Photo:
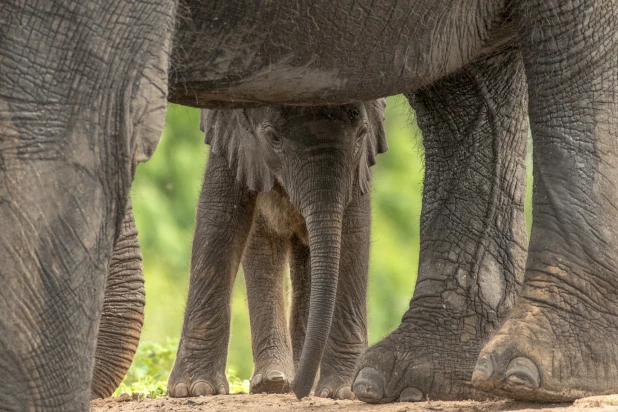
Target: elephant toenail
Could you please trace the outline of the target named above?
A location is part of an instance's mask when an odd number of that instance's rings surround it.
[[[327,388],[323,388],[319,395],[319,396],[323,398],[328,398],[330,395],[330,390]]]
[[[507,368],[505,376],[508,383],[523,386],[532,389],[536,389],[540,387],[540,376],[538,368],[530,359],[523,357],[517,357],[512,360]]]
[[[215,391],[211,384],[205,381],[197,381],[192,385],[191,392],[193,396],[207,396],[214,395]]]
[[[188,397],[189,395],[189,391],[187,385],[183,383],[178,383],[180,384],[176,384],[170,394],[170,396],[175,397]]]
[[[262,381],[263,380],[263,376],[262,374],[258,374],[254,376],[252,380],[252,385],[255,386],[259,385]]]
[[[381,373],[375,369],[368,367],[361,369],[354,382],[353,387],[353,391],[357,398],[368,403],[377,403],[384,397],[384,378]]]
[[[285,375],[281,372],[276,370],[271,370],[273,371],[269,371],[266,375],[266,380],[269,381],[282,381],[285,379]]]
[[[340,400],[354,400],[355,396],[350,387],[346,386],[340,388],[337,392],[335,397]]]
[[[484,355],[478,360],[473,372],[472,379],[472,384],[479,382],[485,381],[491,378],[494,373],[494,363],[490,354]]]
[[[401,393],[399,398],[399,402],[417,402],[421,401],[423,396],[421,391],[417,389],[412,387],[409,387],[404,389]]]
[[[218,388],[218,394],[222,394],[221,395],[227,394],[227,390],[225,384],[221,383]]]

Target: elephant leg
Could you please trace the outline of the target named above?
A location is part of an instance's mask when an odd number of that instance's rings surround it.
[[[474,399],[483,399],[484,395],[469,384],[478,354],[490,335],[496,331],[515,301],[523,279],[527,243],[524,212],[525,186],[525,158],[527,137],[525,116],[526,94],[523,65],[519,51],[507,49],[487,56],[459,71],[409,96],[424,138],[426,165],[420,232],[421,236],[419,270],[414,294],[400,326],[386,338],[369,349],[361,359],[353,389],[357,397],[367,402]]]
[[[201,193],[197,208],[196,226],[193,244],[189,290],[181,337],[176,359],[168,383],[168,394],[173,397],[186,397],[229,393],[229,386],[225,374],[230,328],[230,304],[233,283],[238,270],[247,238],[251,228],[255,207],[256,195],[237,182],[225,159],[211,152],[208,161]]]
[[[357,362],[362,353],[366,350],[368,342],[367,331],[367,285],[369,265],[369,255],[371,220],[371,207],[369,191],[362,196],[357,188],[353,200],[345,211],[342,224],[342,243],[335,311],[328,341],[320,366],[320,376],[315,392],[318,396],[339,399],[355,399],[351,387]]]
[[[87,2],[30,2],[3,0],[0,5],[0,183],[0,408],[4,411],[87,411],[89,406],[96,340],[103,303],[105,282],[114,245],[120,233],[135,162],[147,158],[160,136],[166,109],[168,58],[174,25],[175,2],[170,0],[155,2],[114,2],[95,0]]]
[[[109,397],[119,385],[130,367],[139,343],[144,317],[145,294],[143,269],[141,264],[142,258],[137,237],[137,231],[130,200],[127,205],[123,226],[113,252],[107,277],[101,318],[95,354],[95,363],[91,388],[93,399]]]
[[[546,401],[568,401],[584,396],[618,392],[618,194],[618,150],[616,144],[618,133],[618,37],[618,8],[614,2],[575,1],[565,2],[528,1],[514,15],[518,19],[529,89],[529,115],[534,147],[533,223],[521,299],[502,327],[481,353],[471,382],[478,388],[517,399]]]
[[[293,237],[291,241],[290,266],[291,294],[289,325],[292,347],[294,367],[296,369],[300,360],[305,338],[307,326],[309,310],[309,302],[311,286],[310,269],[310,251],[309,247],[301,242],[297,237]]]
[[[287,240],[276,235],[265,227],[265,222],[259,216],[255,222],[243,259],[243,264],[249,309],[254,367],[250,389],[250,393],[289,393],[294,369],[290,339],[287,328],[283,281],[289,245]]]

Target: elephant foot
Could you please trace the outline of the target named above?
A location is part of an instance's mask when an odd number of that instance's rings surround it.
[[[203,396],[209,396],[229,393],[229,384],[224,372],[224,367],[205,364],[202,362],[189,361],[188,359],[197,359],[194,357],[183,357],[180,350],[168,380],[168,396],[176,398]]]
[[[381,341],[367,350],[358,363],[356,376],[352,388],[353,392],[359,400],[370,403],[405,402],[415,402],[429,399],[434,400],[462,400],[466,399],[485,400],[488,396],[472,387],[470,379],[484,335],[481,329],[471,333],[458,332],[456,325],[466,323],[462,321],[447,322],[440,319],[428,317],[426,312],[426,322],[404,320],[398,329]]]
[[[323,380],[321,377],[315,391],[316,395],[323,398],[329,398],[339,400],[353,400],[356,398],[351,388],[351,384],[349,379],[345,381],[339,378],[325,377]]]
[[[337,346],[336,348],[331,347],[329,351],[325,354],[321,362],[319,379],[314,392],[316,396],[338,400],[353,400],[357,398],[352,390],[352,383],[355,373],[355,368],[359,358],[366,349],[366,342],[354,344],[345,344],[342,339],[335,339]]]
[[[472,377],[472,384],[480,390],[519,400],[554,402],[571,401],[586,396],[618,393],[618,317],[613,312],[613,304],[600,303],[597,307],[592,300],[579,296],[569,296],[570,291],[561,290],[547,300],[523,298],[499,331],[482,350]],[[544,286],[546,292],[551,289]]]
[[[276,366],[271,366],[267,368],[261,368],[255,371],[250,382],[250,393],[254,394],[263,393],[272,393],[270,394],[279,393],[287,393],[291,391],[290,384],[293,375],[282,371],[285,368],[280,368]]]
[[[205,378],[194,378],[189,381],[187,380],[176,383],[168,383],[168,395],[175,398],[205,396],[211,396],[221,394],[228,394],[228,385],[227,380],[218,384],[212,379],[208,380]]]

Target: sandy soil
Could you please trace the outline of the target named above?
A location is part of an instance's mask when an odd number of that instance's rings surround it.
[[[366,404],[359,401],[336,401],[314,397],[310,397],[299,401],[292,395],[257,395],[238,394],[208,397],[176,399],[170,398],[146,399],[138,400],[136,396],[124,395],[120,397],[92,401],[90,410],[95,412],[170,411],[177,412],[200,411],[245,412],[340,412],[363,411],[392,412],[419,412],[423,411],[452,412],[536,411],[551,412],[573,412],[618,411],[618,395],[593,397],[581,399],[572,404],[544,404],[526,403],[503,400],[480,402],[469,401],[457,402],[440,402],[398,403],[379,405]]]

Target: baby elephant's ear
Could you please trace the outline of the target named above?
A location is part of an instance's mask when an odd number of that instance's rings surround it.
[[[386,152],[388,148],[384,126],[386,102],[386,99],[383,98],[365,103],[367,112],[369,135],[367,136],[364,155],[361,158],[361,162],[359,166],[359,183],[360,189],[363,194],[369,190],[369,182],[371,178],[371,171],[368,169],[376,163],[376,155]]]
[[[243,109],[204,109],[201,113],[200,128],[205,134],[205,143],[211,146],[211,152],[226,159],[229,167],[239,183],[244,184],[251,190],[263,192],[271,190],[274,183],[274,176],[267,164],[265,158],[265,148],[260,142]]]

